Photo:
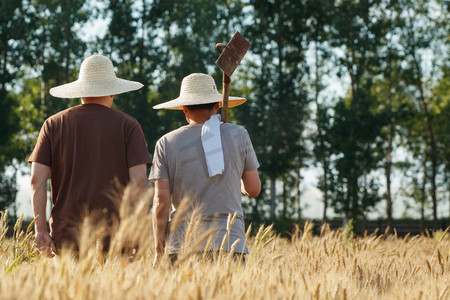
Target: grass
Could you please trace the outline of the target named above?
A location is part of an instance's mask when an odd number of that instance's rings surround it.
[[[450,238],[448,232],[438,232],[430,236],[417,236],[401,238],[391,234],[373,235],[362,237],[353,236],[348,230],[330,231],[326,225],[322,227],[320,236],[312,235],[312,223],[307,223],[304,228],[295,230],[290,239],[281,238],[273,232],[272,227],[261,227],[256,235],[248,239],[249,254],[245,265],[239,263],[224,252],[214,261],[200,258],[187,246],[183,248],[182,261],[171,267],[167,256],[157,268],[152,268],[154,251],[148,202],[132,210],[121,210],[123,221],[119,227],[106,262],[95,246],[83,246],[78,261],[67,251],[54,258],[41,257],[34,249],[32,231],[24,232],[17,223],[13,238],[7,239],[3,234],[6,229],[6,217],[3,211],[0,220],[0,299],[172,299],[450,299]],[[125,241],[136,241],[141,245],[133,262],[120,255],[118,250]],[[86,245],[95,241],[88,236],[96,236],[86,223],[82,234]],[[193,238],[204,239],[192,233]],[[124,199],[125,204],[131,200]]]

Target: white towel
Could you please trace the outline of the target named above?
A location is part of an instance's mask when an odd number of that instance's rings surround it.
[[[224,170],[224,158],[221,140],[220,131],[220,125],[223,123],[220,119],[220,115],[216,114],[211,116],[210,119],[205,122],[202,127],[201,136],[202,143],[209,175],[209,178],[219,174],[223,174]]]

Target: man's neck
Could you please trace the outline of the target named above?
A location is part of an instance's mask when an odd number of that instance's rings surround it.
[[[210,119],[210,117],[216,113],[216,111],[196,111],[195,113],[191,113],[189,116],[188,121],[190,125],[200,125],[205,123],[206,121]]]
[[[81,99],[82,103],[85,104],[91,104],[91,103],[103,105],[109,108],[112,106],[113,100],[113,96],[106,96],[102,97],[85,97]]]

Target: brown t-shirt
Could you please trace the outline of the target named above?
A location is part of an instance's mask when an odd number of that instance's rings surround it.
[[[117,216],[117,209],[112,196],[119,186],[125,186],[129,181],[129,168],[141,164],[150,164],[151,160],[142,130],[139,124],[135,119],[124,113],[99,104],[85,104],[67,109],[52,116],[45,121],[41,129],[37,143],[29,159],[29,163],[36,162],[51,167],[51,197],[53,205],[50,222],[51,234],[58,248],[62,242],[75,242],[73,231],[78,226],[81,219],[86,211],[105,217],[108,221]]]

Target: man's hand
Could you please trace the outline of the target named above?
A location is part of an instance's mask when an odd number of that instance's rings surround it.
[[[156,268],[160,259],[160,255],[157,253],[155,253],[153,264],[153,268]]]
[[[47,193],[46,184],[51,172],[51,168],[40,163],[32,162],[31,171],[31,184],[32,204],[34,216],[37,217],[35,224],[35,244],[39,252],[47,256],[53,256],[52,251],[56,252],[56,250],[52,239],[48,233],[46,221],[46,211]]]
[[[53,257],[56,253],[56,249],[53,241],[51,237],[48,232],[44,231],[40,232],[35,233],[35,244],[39,252],[44,255],[48,257]]]

